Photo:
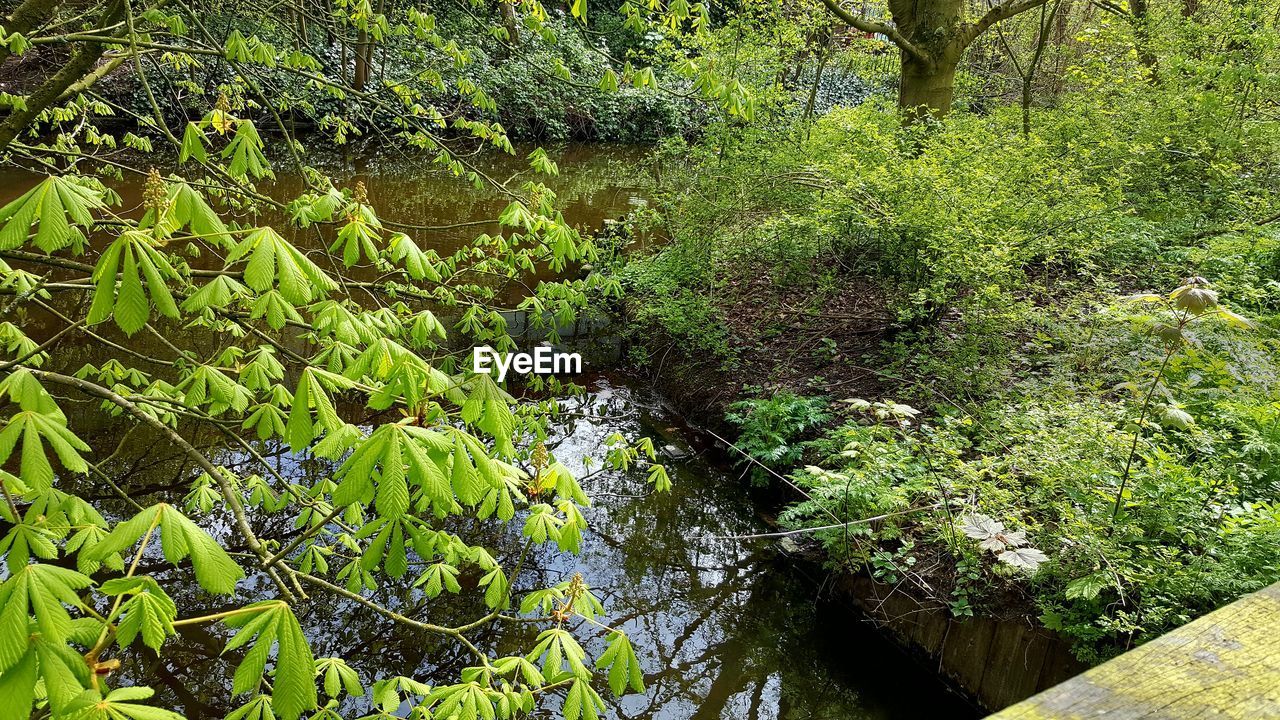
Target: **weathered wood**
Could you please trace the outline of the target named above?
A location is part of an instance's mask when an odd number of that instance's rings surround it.
[[[1079,720],[1104,717],[1108,720],[1199,720],[1207,718],[1258,720],[1280,716],[1280,583],[1246,597],[994,715],[989,720]]]

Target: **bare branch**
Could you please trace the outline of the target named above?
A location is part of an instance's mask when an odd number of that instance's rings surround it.
[[[894,27],[887,24],[869,20],[853,14],[840,6],[838,0],[822,0],[823,4],[839,19],[849,25],[865,32],[881,34],[886,36],[896,45],[905,52],[924,62],[932,62],[933,58],[913,44]]]
[[[975,23],[968,25],[960,34],[958,40],[962,49],[967,47],[979,36],[995,24],[1001,21],[1046,4],[1048,0],[1005,0],[1007,1],[991,7],[986,14]]]

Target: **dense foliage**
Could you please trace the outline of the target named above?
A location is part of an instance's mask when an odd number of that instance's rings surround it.
[[[509,6],[464,5],[445,23],[416,3],[271,6],[115,0],[83,4],[28,0],[6,11],[1,58],[24,73],[19,92],[1,95],[0,153],[19,189],[0,208],[0,291],[3,295],[0,545],[0,718],[179,718],[115,671],[172,647],[176,634],[205,627],[235,667],[216,703],[232,720],[396,714],[407,703],[415,717],[508,719],[548,707],[569,720],[599,716],[605,686],[619,695],[645,687],[636,655],[625,633],[604,623],[601,604],[581,575],[545,588],[520,583],[527,560],[541,550],[578,552],[589,501],[576,476],[543,445],[559,395],[577,391],[554,378],[523,377],[522,400],[466,363],[468,345],[504,350],[557,337],[590,304],[618,294],[616,279],[571,271],[597,258],[595,245],[567,222],[543,179],[559,172],[550,155],[535,148],[514,178],[490,178],[469,157],[479,147],[514,152],[490,94],[470,72],[486,47],[518,51],[502,22],[481,17]],[[384,221],[363,182],[341,187],[309,162],[306,144],[337,145],[366,132],[504,200],[496,232],[453,247],[436,240],[445,227]],[[407,631],[442,637],[466,657],[459,674],[423,678],[391,665],[363,677],[342,657],[316,657],[302,610],[345,602]],[[583,4],[555,16],[534,1],[517,9],[529,53],[580,31]],[[131,487],[128,458],[155,445],[182,457],[176,485]],[[657,491],[670,485],[651,444],[614,437],[600,451],[608,467],[644,466]],[[572,69],[620,99],[620,83],[655,94],[652,68],[602,62]],[[683,4],[623,13],[635,31],[663,21],[672,37],[697,30],[702,6]],[[682,75],[712,107],[735,102],[713,74],[692,67]],[[493,644],[477,636],[508,622],[524,631],[519,646]],[[275,182],[282,164],[302,186]],[[399,53],[375,62],[374,46]],[[103,447],[120,427],[118,447]],[[476,74],[493,81],[494,64]]]
[[[404,716],[464,720],[544,716],[599,718],[603,695],[644,691],[639,655],[582,576],[536,588],[525,571],[539,552],[577,553],[585,531],[583,478],[544,444],[571,384],[532,375],[506,385],[467,370],[467,347],[553,342],[590,309],[627,297],[634,359],[697,394],[711,384],[730,388],[712,420],[730,423],[753,476],[802,493],[780,516],[842,570],[866,571],[965,616],[1014,608],[1073,638],[1078,655],[1094,661],[1280,578],[1280,370],[1275,361],[1280,284],[1277,4],[1269,2],[893,1],[852,12],[838,2],[619,2],[588,12],[587,3],[378,1],[20,0],[0,11],[0,159],[7,183],[0,213],[0,719],[178,719],[127,671],[196,631],[227,662],[227,720]],[[511,137],[653,140],[654,207],[632,215],[609,254],[572,224],[546,180],[560,169],[544,149],[521,150],[522,166],[507,179],[486,173],[477,152],[516,154]],[[431,225],[387,217],[364,183],[335,181],[319,157],[363,140],[502,199],[494,231],[456,242],[470,222]],[[407,632],[438,637],[464,660],[427,678],[395,666],[365,677],[345,657],[317,657],[314,618],[339,602]],[[599,448],[608,468],[642,467],[655,492],[671,484],[651,442],[611,436]],[[132,487],[127,447],[164,448],[181,464],[175,483]],[[668,241],[649,254],[624,241],[652,229]]]
[[[1009,612],[1010,597],[1029,597],[1022,611],[1071,636],[1080,657],[1095,661],[1277,580],[1276,409],[1277,215],[1277,116],[1269,97],[1278,87],[1274,4],[1151,4],[1149,17],[1060,3],[1005,25],[960,72],[955,111],[942,121],[905,127],[881,96],[813,118],[801,109],[818,87],[776,90],[754,128],[712,127],[703,142],[670,141],[658,156],[671,246],[625,269],[641,360],[701,377],[753,374],[725,416],[742,434],[738,448],[805,490],[781,517],[791,528],[811,528],[836,566],[861,568],[962,615]],[[855,46],[833,61],[875,78],[875,64]],[[669,346],[697,347],[682,366],[667,358]],[[1033,54],[1043,71],[1026,79]]]

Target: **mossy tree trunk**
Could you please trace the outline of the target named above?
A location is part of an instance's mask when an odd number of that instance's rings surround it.
[[[955,79],[958,63],[930,63],[916,59],[903,50],[901,66],[901,80],[899,90],[899,107],[911,122],[927,115],[943,117],[952,106]]]
[[[821,0],[828,9],[843,22],[860,30],[885,36],[900,49],[902,63],[899,105],[906,122],[911,123],[927,116],[939,118],[947,114],[952,107],[956,71],[966,49],[997,22],[1045,4],[1049,0],[1009,0],[992,6],[980,17],[973,21],[966,20],[966,0],[890,0],[889,7],[892,23],[873,21],[854,14],[843,8],[838,0]]]

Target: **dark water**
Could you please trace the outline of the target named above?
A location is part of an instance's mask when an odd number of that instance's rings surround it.
[[[582,574],[606,607],[605,623],[626,628],[644,665],[647,692],[616,700],[606,691],[607,718],[769,720],[971,717],[974,712],[945,690],[935,674],[911,661],[845,608],[820,600],[815,582],[778,551],[774,542],[719,539],[767,531],[737,477],[696,458],[669,463],[676,486],[670,494],[653,495],[642,470],[598,473],[584,483],[593,502],[581,554],[537,553],[515,583],[516,595]],[[360,673],[363,683],[402,673],[430,683],[450,680],[473,659],[455,643],[397,627],[349,601],[318,595],[297,610],[319,657],[342,655]],[[184,628],[180,641],[171,639],[160,659],[141,647],[125,655],[114,684],[139,683],[157,687],[161,700],[195,720],[220,717],[244,700],[230,697],[230,676],[237,657],[223,657],[224,627]],[[603,459],[603,439],[614,433],[655,436],[655,443],[682,442],[674,421],[649,391],[600,374],[584,380],[588,393],[572,401],[548,445],[568,468],[581,468],[583,458]],[[472,224],[496,216],[506,201],[399,161],[381,159],[337,165],[329,170],[364,182],[384,219],[419,225]],[[143,503],[181,498],[199,472],[180,454],[144,430],[132,430],[96,411],[96,403],[62,402],[77,433],[91,442],[98,459],[116,453],[105,467]],[[565,217],[589,230],[643,202],[631,165],[635,151],[570,149],[557,157],[564,175],[553,184],[567,206]],[[474,592],[415,605],[408,581],[384,584],[373,596],[382,603],[431,622],[452,626],[483,614]],[[487,544],[504,566],[511,567],[521,544],[515,532],[491,521],[450,527],[470,542]],[[540,627],[506,622],[478,630],[470,637],[481,647],[502,654],[531,647]],[[325,463],[288,454],[274,444],[253,443],[282,476],[305,484],[333,469]],[[195,438],[214,462],[245,473],[256,472],[247,454],[211,435]],[[102,363],[97,345],[67,340],[55,355],[53,363],[71,371],[86,362]],[[117,517],[130,512],[109,490],[82,479],[81,494]],[[293,527],[290,516],[258,514],[251,519],[266,538],[287,538]],[[430,231],[442,252],[487,228],[482,224]],[[194,590],[178,601],[184,616],[227,608]],[[235,605],[271,596],[272,588],[253,578],[242,583]],[[169,571],[158,554],[145,559],[140,572],[188,578],[185,570]],[[199,522],[230,539],[229,518],[216,508]],[[604,649],[599,630],[583,626],[578,632],[592,658]],[[33,316],[22,322],[27,333],[39,341],[58,329]],[[28,181],[14,174],[3,178],[2,196],[17,194]],[[523,163],[486,159],[490,173],[515,173]],[[370,711],[363,701],[347,700],[341,708],[348,718]],[[276,190],[284,192],[292,180],[283,173]],[[143,334],[133,343],[155,343]],[[477,578],[462,577],[465,588]]]
[[[653,494],[642,470],[599,473],[584,483],[594,505],[586,513],[590,526],[577,557],[552,550],[535,554],[516,583],[517,593],[554,584],[580,572],[606,607],[602,622],[626,629],[644,666],[647,692],[616,699],[606,692],[607,718],[738,720],[965,718],[975,715],[925,667],[915,663],[847,608],[821,597],[811,569],[800,569],[770,540],[740,541],[721,538],[769,531],[755,512],[738,476],[696,457],[669,463],[675,488],[668,494]],[[317,595],[298,612],[318,657],[337,655],[346,658],[366,682],[397,673],[437,682],[451,677],[474,660],[454,643],[403,629],[348,601]],[[227,632],[219,626],[184,629],[181,643],[170,642],[162,659],[143,649],[129,655],[117,681],[150,684],[193,720],[220,717],[236,704],[229,697],[234,660],[219,656]],[[581,467],[583,458],[603,459],[603,439],[614,433],[655,437],[655,444],[681,441],[673,419],[652,394],[619,380],[600,377],[587,381],[587,394],[567,404],[572,418],[559,426],[548,444],[551,451],[570,468]],[[138,456],[116,463],[131,488],[175,496],[195,474],[181,458],[142,435],[131,439]],[[409,615],[449,625],[484,613],[465,591],[461,597],[442,596],[416,612],[409,608],[407,581],[382,586],[374,598]],[[540,627],[499,624],[471,636],[478,645],[505,654],[529,648]],[[472,542],[486,541],[503,564],[511,565],[521,542],[489,522],[456,529]],[[303,482],[326,467],[277,452],[276,467],[286,477]],[[242,452],[214,448],[215,462],[248,472],[252,464]],[[575,630],[591,657],[603,650],[602,631],[585,625]],[[179,600],[184,615],[226,609],[200,595]],[[253,521],[269,537],[287,532],[288,518],[257,515]],[[271,586],[246,580],[239,601],[271,597]],[[200,521],[229,535],[230,520],[216,512]],[[347,701],[343,707],[351,718],[369,711],[363,702]],[[168,573],[158,553],[141,570]],[[120,437],[105,427],[100,437]]]

